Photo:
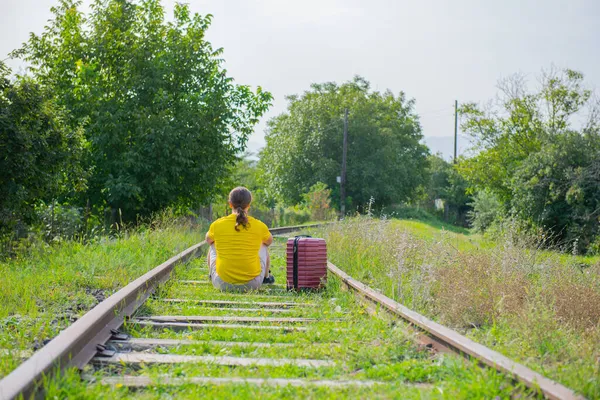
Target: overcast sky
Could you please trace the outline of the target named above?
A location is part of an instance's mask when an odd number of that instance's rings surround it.
[[[376,90],[403,91],[416,101],[416,110],[420,114],[424,136],[445,137],[453,135],[453,101],[486,101],[495,96],[497,79],[519,72],[529,75],[533,81],[542,68],[567,67],[583,71],[589,86],[595,89],[600,83],[600,0],[415,0],[409,1],[395,0],[190,0],[189,4],[194,12],[215,15],[207,36],[214,46],[223,48],[228,72],[239,83],[262,87],[272,92],[275,98],[274,105],[251,137],[251,148],[255,149],[263,145],[265,120],[284,111],[286,106],[285,95],[304,92],[312,82],[346,81],[358,74],[368,79]],[[29,32],[41,32],[50,14],[49,9],[56,0],[0,0],[0,58],[27,39]],[[170,12],[174,1],[164,0],[165,5]],[[429,138],[428,143],[435,145],[436,139]],[[11,66],[18,68],[19,63],[9,62]],[[448,141],[440,137],[439,145]]]

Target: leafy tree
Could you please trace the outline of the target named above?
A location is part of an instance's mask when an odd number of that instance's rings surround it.
[[[428,157],[429,165],[429,182],[425,189],[427,208],[433,209],[435,200],[439,199],[443,200],[445,205],[444,216],[446,220],[452,220],[453,223],[465,224],[467,213],[471,208],[469,204],[471,196],[467,194],[468,183],[458,172],[454,166],[446,161],[438,155],[431,155]]]
[[[260,180],[257,165],[258,162],[252,153],[247,152],[240,156],[233,165],[229,167],[228,172],[216,187],[217,191],[214,196],[210,199],[213,205],[216,206],[217,216],[222,216],[230,212],[227,206],[228,195],[232,188],[239,186],[243,186],[247,188],[251,191],[253,198],[252,206],[249,213],[272,227],[275,220],[275,210],[276,202],[269,196]]]
[[[583,87],[583,75],[577,71],[566,70],[559,73],[554,70],[541,76],[541,87],[536,91],[529,91],[522,76],[515,76],[500,83],[499,107],[485,109],[474,103],[464,104],[459,111],[464,122],[461,126],[464,132],[472,137],[478,155],[460,162],[459,169],[468,180],[472,189],[487,189],[495,192],[503,203],[509,204],[512,197],[511,180],[515,172],[529,155],[540,151],[543,141],[552,141],[555,136],[568,130],[574,116],[590,101],[592,93]],[[592,113],[582,132],[598,131],[598,113]]]
[[[478,191],[473,197],[473,200],[471,204],[472,209],[468,214],[471,225],[477,232],[483,232],[493,224],[498,218],[502,216],[502,209],[500,203],[494,194],[486,190]]]
[[[511,187],[513,192],[512,207],[521,218],[533,225],[540,226],[554,232],[559,239],[570,244],[569,248],[574,248],[579,252],[584,252],[600,231],[600,135],[596,134],[583,135],[578,132],[568,131],[557,135],[552,140],[544,141],[539,152],[530,155],[521,165],[514,175]]]
[[[61,0],[58,6],[52,9],[54,16],[41,36],[33,35],[20,51],[15,53],[31,63],[33,75],[46,87],[53,91],[61,105],[71,111],[70,126],[85,125],[86,136],[91,144],[91,156],[88,161],[93,170],[87,195],[97,207],[107,203],[113,210],[121,209],[125,218],[130,219],[175,204],[196,204],[214,194],[216,185],[235,161],[235,155],[242,151],[254,126],[270,104],[271,95],[258,88],[255,93],[245,86],[235,85],[222,66],[222,49],[214,49],[205,38],[212,16],[191,15],[188,5],[176,4],[172,21],[167,19],[159,0],[94,0],[89,16],[79,10],[81,2],[72,0]]]
[[[229,180],[230,180],[227,192],[235,186],[243,186],[248,188],[253,194],[253,209],[260,208],[262,209],[274,211],[276,204],[275,199],[271,196],[269,194],[261,180],[260,174],[258,168],[258,161],[252,153],[246,153],[239,159],[232,169]]]
[[[501,83],[501,108],[485,110],[474,104],[468,104],[462,107],[463,129],[475,139],[477,155],[461,162],[458,168],[469,183],[471,191],[486,190],[499,200],[505,214],[510,214],[532,226],[552,230],[553,237],[560,240],[577,243],[578,250],[584,250],[599,230],[600,202],[599,170],[600,148],[600,104],[594,100],[592,92],[584,87],[583,74],[570,70],[543,74],[540,87],[534,91],[529,91],[523,79],[515,78]]]
[[[412,199],[415,188],[425,180],[425,173],[427,148],[419,142],[422,137],[418,118],[413,111],[414,101],[406,99],[404,92],[395,97],[391,92],[382,93],[371,91],[365,79],[357,77],[352,81],[339,85],[335,83],[313,84],[310,90],[299,96],[289,96],[288,111],[268,121],[265,147],[261,153],[259,167],[270,190],[287,204],[298,204],[302,199],[302,194],[307,193],[314,184],[322,182],[332,189],[333,204],[339,204],[339,185],[335,181],[341,170],[344,108],[349,110],[349,133],[347,163],[347,184],[348,206],[361,206],[367,203],[372,196],[380,206]]]
[[[318,182],[310,188],[309,192],[303,195],[304,203],[311,213],[311,219],[315,221],[322,221],[327,219],[332,215],[330,202],[331,190],[323,182]]]
[[[81,163],[87,145],[81,129],[69,127],[65,122],[67,117],[65,112],[53,99],[50,92],[30,78],[22,78],[12,82],[8,79],[10,72],[0,61],[0,171],[0,231],[7,232],[20,222],[29,223],[34,219],[34,206],[41,200],[50,200],[62,195],[72,194],[74,190],[81,190],[85,189],[86,175]]]

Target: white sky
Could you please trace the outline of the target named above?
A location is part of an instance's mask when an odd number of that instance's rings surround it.
[[[416,110],[420,114],[424,135],[431,137],[453,136],[453,101],[486,101],[494,96],[498,79],[519,72],[533,76],[551,65],[576,69],[583,72],[590,87],[595,88],[600,82],[600,0],[369,0],[303,0],[299,1],[265,0],[189,0],[192,11],[215,15],[207,36],[215,47],[223,47],[228,72],[238,83],[261,86],[275,95],[274,105],[251,137],[251,149],[263,146],[264,126],[267,119],[284,111],[286,106],[285,95],[304,92],[312,82],[347,81],[357,74],[364,76],[378,90],[403,91],[417,101]],[[26,40],[30,31],[40,33],[56,0],[0,0],[0,59]],[[163,0],[170,13],[174,0]],[[15,68],[20,64],[9,62]]]

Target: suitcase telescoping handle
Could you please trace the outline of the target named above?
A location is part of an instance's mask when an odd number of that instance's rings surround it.
[[[309,238],[312,236],[308,235],[299,235],[294,237],[293,252],[293,285],[295,290],[299,289],[298,288],[298,245],[299,239],[304,238]]]

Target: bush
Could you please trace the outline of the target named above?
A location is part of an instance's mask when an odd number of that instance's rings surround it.
[[[250,215],[260,220],[270,227],[276,227],[298,225],[305,224],[311,220],[311,216],[308,210],[302,209],[298,207],[280,207],[271,210],[260,207],[251,207],[250,211]]]
[[[500,202],[494,194],[486,190],[482,190],[475,195],[472,202],[469,204],[472,206],[473,210],[468,213],[469,220],[472,226],[476,231],[483,232],[490,227],[495,220],[502,215],[502,206]]]
[[[36,206],[35,211],[39,222],[37,228],[47,241],[56,241],[64,239],[71,239],[82,233],[83,227],[83,213],[81,208],[52,202],[51,204],[41,203]]]
[[[280,224],[275,209],[270,209],[263,207],[258,207],[253,204],[249,212],[251,216],[265,223],[267,226],[272,227],[279,226]]]
[[[304,204],[309,210],[311,219],[315,221],[323,221],[331,218],[334,214],[330,206],[331,200],[331,189],[329,189],[327,185],[321,182],[318,182],[309,188],[309,193],[303,194]]]
[[[467,194],[466,190],[468,185],[465,179],[458,172],[454,165],[449,163],[438,155],[431,155],[428,157],[429,163],[429,181],[423,188],[424,191],[421,203],[429,212],[433,212],[446,222],[462,226],[467,226],[466,216],[471,207],[470,206],[471,196]],[[436,202],[440,200],[443,202],[443,207],[439,209]]]
[[[72,195],[74,190],[84,190],[87,174],[81,161],[87,151],[87,142],[83,135],[83,129],[70,127],[65,122],[68,116],[68,111],[56,104],[51,91],[31,78],[20,77],[15,80],[9,79],[11,73],[0,60],[0,171],[0,235],[5,237],[22,238],[28,227],[35,219],[34,206],[38,201],[64,195]]]
[[[592,241],[589,247],[588,251],[590,255],[600,255],[600,235],[597,235]]]
[[[305,224],[311,220],[311,215],[308,210],[301,209],[298,207],[292,207],[288,208],[280,208],[280,218],[279,220],[280,226],[289,226]]]
[[[488,190],[494,193],[507,211],[527,224],[551,231],[554,238],[552,245],[566,245],[579,254],[586,253],[593,239],[600,233],[598,214],[600,206],[600,113],[596,112],[597,102],[582,73],[571,70],[552,69],[541,74],[539,86],[533,90],[521,75],[499,82],[501,92],[493,107],[484,107],[474,104],[464,104],[461,108],[463,132],[472,137],[474,157],[462,159],[457,165],[459,171],[468,182],[470,189]],[[492,218],[494,213],[484,213],[476,217],[481,231]],[[495,208],[495,202],[483,206]],[[579,120],[586,120],[586,124],[580,124]],[[493,200],[487,196],[482,200]]]

